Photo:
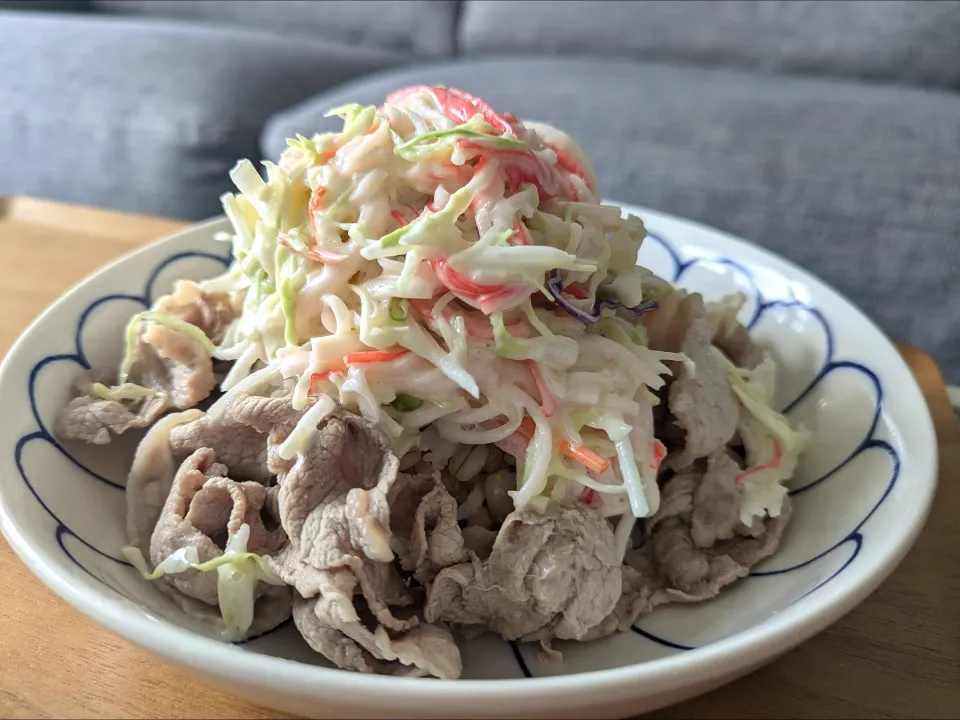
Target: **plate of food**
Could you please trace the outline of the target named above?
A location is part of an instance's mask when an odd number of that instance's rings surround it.
[[[224,214],[124,256],[65,294],[26,331],[2,364],[0,390],[7,410],[0,425],[0,516],[3,532],[29,567],[68,602],[116,633],[213,684],[275,708],[312,716],[514,717],[626,716],[661,707],[741,676],[821,630],[866,597],[900,561],[922,528],[935,490],[936,450],[931,418],[916,383],[893,346],[860,311],[809,273],[747,242],[681,218],[599,199],[598,179],[577,145],[557,128],[517,119],[458,89],[420,86],[396,91],[380,107],[352,105],[330,110],[344,121],[341,132],[294,137],[277,163],[240,161],[230,174],[238,191],[223,195]]]

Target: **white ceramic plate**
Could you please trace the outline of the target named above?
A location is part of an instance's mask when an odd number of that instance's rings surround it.
[[[51,432],[56,411],[69,399],[71,380],[85,367],[119,362],[122,328],[128,317],[171,289],[174,279],[207,277],[224,267],[228,247],[211,239],[223,219],[195,226],[116,261],[62,297],[29,328],[4,361],[0,375],[0,507],[3,533],[30,568],[69,603],[116,633],[221,687],[276,708],[314,716],[511,717],[623,716],[648,711],[710,689],[752,670],[821,630],[866,597],[903,558],[926,518],[935,489],[936,444],[930,415],[916,383],[898,353],[873,324],[835,292],[800,269],[748,243],[703,226],[642,208],[624,207],[644,218],[651,233],[641,252],[641,262],[663,276],[713,299],[741,289],[750,299],[741,316],[759,342],[773,352],[779,364],[778,403],[814,434],[793,484],[794,516],[778,553],[713,602],[665,607],[639,619],[632,631],[590,644],[562,643],[563,664],[541,664],[535,649],[487,637],[463,645],[464,680],[449,682],[376,677],[327,668],[289,626],[236,647],[210,638],[122,561],[119,550],[124,541],[124,480],[136,438],[124,438],[105,449],[59,443]]]

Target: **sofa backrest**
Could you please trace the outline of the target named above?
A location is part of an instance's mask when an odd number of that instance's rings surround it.
[[[0,10],[63,12],[85,12],[91,9],[91,0],[0,0]]]
[[[395,51],[407,55],[432,57],[453,55],[455,47],[458,0],[217,0],[93,0],[94,9],[98,11],[189,19],[274,32],[296,37],[311,37],[330,42]]]
[[[548,2],[536,0],[464,0],[459,27],[460,54],[550,54],[625,57],[645,61],[745,68],[762,72],[837,76],[960,89],[960,1],[943,0],[585,0]]]

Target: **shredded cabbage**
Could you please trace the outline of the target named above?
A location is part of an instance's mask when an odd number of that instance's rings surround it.
[[[294,429],[279,447],[278,453],[281,458],[287,460],[293,459],[297,454],[302,454],[310,442],[317,430],[318,423],[330,414],[336,409],[336,402],[327,395],[320,395],[314,405],[303,414]]]
[[[718,351],[717,355],[722,357],[733,391],[744,407],[738,422],[738,430],[747,455],[747,469],[737,478],[742,490],[741,519],[748,526],[754,517],[767,515],[778,516],[787,490],[781,483],[793,476],[800,455],[809,443],[809,433],[802,427],[794,429],[785,416],[773,409],[774,368],[772,360],[768,357],[754,370],[739,369]]]
[[[495,130],[478,115],[466,123],[452,128],[437,130],[423,133],[397,146],[394,151],[396,155],[408,160],[417,160],[426,158],[441,149],[448,148],[459,138],[469,138],[489,143],[491,147],[509,150],[522,150],[527,149],[525,143],[513,138],[491,136],[491,132]]]
[[[235,641],[245,637],[253,623],[257,586],[261,582],[279,586],[285,584],[263,557],[247,551],[250,529],[247,524],[243,524],[237,532],[229,539],[222,555],[205,562],[200,562],[195,548],[191,546],[178,550],[163,560],[151,572],[141,551],[134,547],[124,547],[122,553],[146,580],[156,580],[163,576],[194,570],[201,572],[216,571],[218,576],[218,602],[224,625],[222,635],[226,640]]]
[[[92,385],[92,390],[93,394],[102,399],[115,401],[132,400],[141,400],[148,397],[158,397],[165,394],[160,391],[151,389],[132,383],[127,382],[115,387],[108,387],[99,382]]]
[[[716,352],[717,356],[722,357],[733,391],[745,408],[751,414],[774,436],[783,442],[787,452],[798,454],[808,442],[808,435],[803,429],[794,430],[785,416],[771,407],[772,397],[766,396],[766,391],[751,384],[743,377],[763,373],[769,373],[772,368],[772,362],[768,357],[761,365],[759,369],[754,371],[745,371],[738,368],[720,353]]]
[[[344,120],[341,132],[291,138],[277,164],[265,163],[263,176],[249,161],[239,162],[230,175],[238,190],[220,198],[232,226],[233,267],[200,287],[244,292],[243,310],[211,355],[236,361],[223,384],[236,390],[292,378],[294,407],[308,408],[311,396],[321,395],[283,447],[291,458],[333,401],[380,425],[397,450],[419,446],[435,459],[455,443],[498,443],[516,457],[519,480],[513,495],[517,508],[542,508],[549,497],[583,497],[589,491],[599,493],[604,515],[648,516],[658,505],[652,412],[671,362],[684,361],[682,354],[651,351],[639,316],[624,310],[657,300],[670,286],[635,263],[645,232],[642,222],[598,201],[583,179],[584,170],[563,162],[537,131],[500,117],[459,93],[456,107],[446,105],[445,94],[425,88],[395,95],[383,107],[348,105],[329,111]],[[795,439],[742,382],[737,395],[793,451]],[[600,475],[561,453],[563,443],[610,466]],[[590,323],[577,316],[578,306],[598,308]]]
[[[154,322],[187,335],[198,342],[212,357],[216,351],[216,347],[200,328],[175,316],[154,310],[147,310],[133,316],[127,325],[125,336],[125,351],[119,374],[119,380],[121,385],[126,383],[133,361],[133,355],[141,322]]]

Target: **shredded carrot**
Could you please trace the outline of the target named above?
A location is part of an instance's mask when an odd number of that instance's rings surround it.
[[[399,351],[363,351],[348,353],[344,355],[343,360],[346,365],[352,365],[383,362],[389,362],[409,353],[409,350],[401,350]]]
[[[335,264],[344,261],[347,256],[314,246],[308,249],[304,256],[316,262],[321,262],[325,264]]]
[[[579,287],[575,285],[571,285],[563,289],[565,293],[575,298],[580,300],[587,299],[588,295],[586,291]]]
[[[568,457],[578,462],[598,474],[605,472],[610,466],[610,461],[586,447],[581,445],[575,446],[566,440],[562,440],[558,446],[561,452]]]
[[[578,462],[598,474],[605,472],[610,466],[610,461],[586,447],[581,445],[575,446],[565,439],[559,442],[557,446],[561,453],[567,457]],[[535,422],[529,416],[525,416],[516,432],[528,442],[532,438],[536,428]]]
[[[328,264],[335,264],[341,262],[348,257],[319,247],[307,247],[305,250],[292,246],[286,238],[281,235],[278,239],[278,243],[292,252],[303,256],[313,261]]]
[[[518,428],[517,432],[524,436],[529,442],[536,430],[536,425],[533,419],[526,415],[521,422],[520,426]]]
[[[318,186],[312,193],[308,204],[309,220],[312,231],[313,229],[314,242],[316,242],[317,235],[316,220],[316,214],[322,210],[322,202],[323,198],[326,193],[326,188],[323,186]],[[310,259],[318,260],[320,256]],[[325,262],[323,260],[318,261]]]
[[[310,211],[312,220],[312,214],[318,212],[322,209],[322,200],[326,192],[326,188],[323,186],[319,186],[312,192],[308,207],[309,212]]]
[[[344,260],[347,256],[330,250],[313,245],[304,253],[306,257],[316,262],[321,262],[327,264],[335,264]],[[318,234],[315,222],[316,219],[315,214],[321,211],[323,207],[323,200],[327,191],[324,186],[318,186],[313,192],[308,204],[308,208],[310,215],[310,223],[313,230],[314,238],[315,243]]]

